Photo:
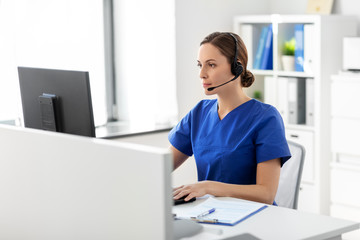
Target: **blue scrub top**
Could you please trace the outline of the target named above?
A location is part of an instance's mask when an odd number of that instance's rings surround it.
[[[256,184],[256,174],[257,164],[272,159],[281,158],[281,167],[291,156],[286,139],[283,121],[278,111],[272,106],[253,99],[240,105],[229,113],[221,120],[218,115],[218,103],[216,99],[214,100],[202,100],[171,130],[168,136],[169,141],[176,149],[189,156],[194,155],[196,162],[199,181],[208,180],[216,181],[233,184]]]

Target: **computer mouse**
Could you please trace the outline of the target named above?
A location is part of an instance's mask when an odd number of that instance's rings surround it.
[[[192,202],[196,200],[196,199],[195,197],[190,199],[189,201],[185,201],[185,198],[188,196],[186,195],[180,198],[175,200],[174,198],[174,205],[176,205]]]

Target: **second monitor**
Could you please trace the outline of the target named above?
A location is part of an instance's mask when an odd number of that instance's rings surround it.
[[[91,137],[95,137],[95,130],[89,78],[89,73],[81,71],[60,70],[36,68],[22,67],[18,67],[19,79],[23,111],[24,123],[25,127],[61,132]]]

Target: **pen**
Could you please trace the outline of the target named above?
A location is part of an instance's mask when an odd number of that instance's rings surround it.
[[[210,214],[214,212],[215,212],[215,208],[213,208],[209,210],[202,213],[197,216],[197,218],[200,218]]]
[[[191,217],[191,220],[198,222],[207,223],[217,223],[218,221],[218,219],[199,219],[195,217]]]

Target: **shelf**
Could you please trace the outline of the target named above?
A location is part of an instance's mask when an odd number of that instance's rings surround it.
[[[315,75],[304,72],[288,71],[264,70],[252,69],[251,72],[256,75],[269,76],[289,77],[308,78],[314,78],[314,76]]]
[[[264,70],[254,69],[250,69],[251,72],[255,75],[270,76],[274,75],[274,71],[272,70]]]
[[[332,168],[335,169],[340,169],[352,171],[360,172],[360,164],[358,162],[348,163],[332,162],[331,165]]]
[[[314,76],[315,75],[304,72],[287,71],[274,71],[274,75],[280,76],[283,77],[291,77],[308,78],[314,78]]]
[[[314,14],[298,15],[288,15],[273,14],[269,15],[256,15],[238,16],[234,17],[234,22],[237,23],[256,24],[271,23],[275,24],[292,23],[314,23],[319,21],[321,17],[323,18],[325,17]],[[333,17],[331,16],[325,16],[326,17]]]
[[[296,124],[285,124],[285,127],[288,129],[295,130],[310,131],[314,132],[315,131],[315,127],[313,126],[311,126],[303,124],[304,125]]]
[[[360,117],[358,116],[347,116],[340,113],[331,113],[331,120],[336,119],[346,120],[359,121],[360,123]]]
[[[342,72],[337,75],[332,75],[331,78],[332,82],[336,82],[337,81],[342,82],[346,82],[353,83],[351,82],[358,83],[360,82],[360,73],[344,72]]]

